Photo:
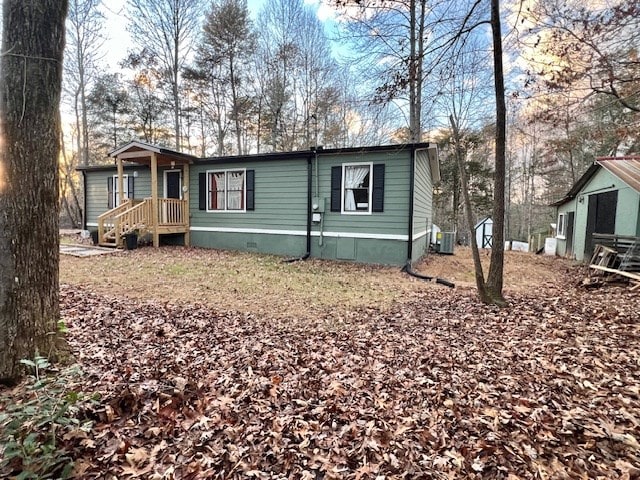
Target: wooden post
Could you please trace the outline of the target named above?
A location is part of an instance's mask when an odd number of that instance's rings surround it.
[[[116,216],[114,219],[114,224],[113,222],[114,228],[115,242],[117,247],[122,247],[124,238],[120,235],[120,221]]]
[[[118,156],[116,157],[117,169],[117,173],[118,177],[117,180],[118,192],[118,196],[117,205],[113,205],[115,207],[123,204],[124,200],[124,187],[123,170],[123,166],[122,159]]]
[[[100,245],[105,242],[104,235],[104,221],[101,217],[98,220],[98,245]]]
[[[190,246],[190,205],[189,164],[185,162],[183,169],[183,184],[187,187],[185,192],[183,190],[183,198],[184,202],[183,209],[183,222],[185,223],[186,229],[184,236],[184,242],[185,246]]]
[[[152,217],[151,222],[153,226],[153,247],[159,247],[158,216],[158,172],[157,157],[155,152],[151,152],[151,184],[152,206]]]

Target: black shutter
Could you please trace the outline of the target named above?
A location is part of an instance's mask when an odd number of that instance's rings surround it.
[[[375,164],[373,167],[373,180],[372,203],[372,212],[384,212],[384,191],[385,169],[385,164]]]
[[[342,166],[335,166],[331,168],[331,212],[341,212],[341,200],[342,178]]]
[[[113,178],[114,177],[110,176],[107,179],[107,191],[108,195],[107,202],[107,208],[110,209],[114,208],[114,204],[113,199],[114,201],[113,181]]]
[[[246,210],[251,210],[251,211],[255,210],[255,191],[254,193],[255,187],[255,170],[246,170],[246,179],[245,177],[246,185]]]
[[[128,198],[133,199],[134,197],[134,176],[132,175],[128,175]]]
[[[199,210],[206,210],[207,206],[207,191],[206,178],[207,174],[203,172],[199,174]]]

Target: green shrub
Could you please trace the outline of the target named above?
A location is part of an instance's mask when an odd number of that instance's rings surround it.
[[[91,429],[91,422],[82,422],[77,418],[79,413],[78,402],[84,399],[78,391],[69,390],[69,385],[73,385],[81,373],[78,367],[70,367],[58,372],[48,372],[50,365],[46,358],[36,356],[35,360],[22,360],[21,363],[30,368],[32,373],[27,382],[23,398],[13,398],[6,395],[0,397],[0,405],[5,405],[4,411],[0,411],[0,478],[7,476],[18,480],[29,479],[65,479],[71,475],[73,468],[73,461],[69,453],[57,442],[67,431],[79,429],[86,431]]]

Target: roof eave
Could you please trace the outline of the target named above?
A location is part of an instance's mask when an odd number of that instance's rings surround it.
[[[594,162],[587,170],[575,183],[568,192],[562,199],[548,205],[550,206],[559,206],[570,201],[575,198],[582,189],[595,174],[601,166]]]
[[[116,158],[119,154],[123,153],[132,148],[140,148],[151,152],[160,153],[160,147],[136,140],[133,140],[115,149],[108,153],[109,157]]]

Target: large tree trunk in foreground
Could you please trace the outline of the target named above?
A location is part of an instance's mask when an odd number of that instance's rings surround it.
[[[3,0],[3,28],[0,82],[0,132],[2,140],[0,147],[0,381],[9,381],[20,377],[20,359],[33,357],[37,351],[41,356],[51,356],[55,351],[57,322],[59,318],[58,255],[58,165],[60,130],[59,114],[65,22],[67,7],[67,0]]]
[[[506,304],[503,295],[504,235],[505,200],[506,129],[506,111],[502,45],[499,0],[491,0],[491,21],[493,45],[495,94],[496,107],[495,165],[494,182],[493,223],[491,262],[486,285],[493,303],[500,305]]]

